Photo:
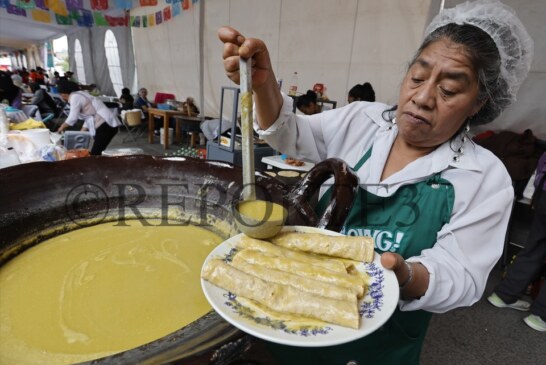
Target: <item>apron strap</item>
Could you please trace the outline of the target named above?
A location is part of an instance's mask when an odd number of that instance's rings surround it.
[[[354,167],[353,169],[356,171],[358,171],[362,166],[369,158],[371,155],[371,151],[372,153],[373,146],[367,150],[367,151],[361,158]]]

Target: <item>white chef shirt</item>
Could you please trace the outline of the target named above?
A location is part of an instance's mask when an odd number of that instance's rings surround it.
[[[255,129],[271,146],[295,158],[317,162],[333,157],[344,159],[352,168],[373,144],[372,154],[369,159],[357,172],[361,186],[365,183],[367,191],[379,196],[391,196],[401,186],[418,182],[439,173],[454,186],[455,197],[451,219],[437,234],[437,241],[434,247],[422,251],[420,255],[407,260],[421,262],[430,273],[429,287],[425,295],[418,299],[400,302],[401,310],[423,310],[440,313],[462,306],[470,306],[481,298],[490,272],[502,253],[514,195],[511,180],[502,162],[489,151],[469,141],[464,142],[462,154],[456,162],[449,140],[429,154],[410,163],[400,171],[380,182],[383,168],[398,131],[396,125],[383,119],[382,114],[390,106],[380,103],[354,102],[342,108],[308,116],[295,115],[292,111],[292,100],[283,94],[284,102],[279,117],[268,130],[261,130],[255,121]],[[462,140],[457,137],[452,143],[458,148]]]
[[[121,123],[117,117],[103,102],[83,91],[79,91],[77,92],[72,92],[69,97],[70,111],[65,123],[72,126],[80,119],[84,121],[84,126],[88,129],[93,137],[95,134],[95,130],[100,127],[101,124],[105,122],[110,126],[115,128],[121,125]]]

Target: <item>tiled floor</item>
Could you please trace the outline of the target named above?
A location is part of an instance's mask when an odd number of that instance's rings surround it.
[[[161,156],[174,154],[178,150],[183,147],[189,147],[190,137],[188,134],[182,136],[181,144],[171,143],[175,141],[170,140],[169,149],[164,149],[163,145],[160,142],[160,137],[154,135],[154,141],[151,145],[148,141],[148,135],[146,131],[136,138],[136,143],[133,139],[123,127],[114,138],[108,147],[108,150],[122,148],[141,148],[144,152],[146,154],[157,156]],[[195,146],[203,149],[206,146]]]

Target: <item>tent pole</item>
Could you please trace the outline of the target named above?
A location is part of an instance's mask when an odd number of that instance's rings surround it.
[[[199,4],[199,66],[199,74],[200,104],[201,118],[201,122],[204,121],[205,110],[204,89],[204,21],[205,7],[204,5],[205,1],[200,1]]]

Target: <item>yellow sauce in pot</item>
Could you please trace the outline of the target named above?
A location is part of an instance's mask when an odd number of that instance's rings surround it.
[[[190,323],[205,314],[211,309],[200,288],[200,270],[205,258],[223,238],[205,229],[193,226],[143,226],[136,220],[128,226],[118,226],[113,222],[77,230],[58,236],[29,249],[0,268],[0,364],[65,364],[90,360],[127,350],[160,338]]]

